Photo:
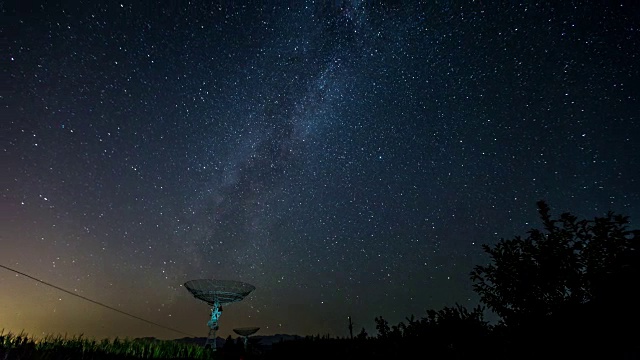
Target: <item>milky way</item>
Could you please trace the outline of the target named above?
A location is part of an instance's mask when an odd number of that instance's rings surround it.
[[[0,263],[79,294],[155,322],[204,337],[208,310],[181,286],[190,279],[213,278],[247,281],[257,288],[244,302],[229,306],[221,319],[222,336],[239,326],[260,326],[262,334],[279,333],[347,335],[347,316],[374,334],[373,318],[382,315],[392,323],[448,305],[478,305],[468,274],[474,265],[487,262],[480,245],[523,234],[537,224],[536,201],[546,199],[555,214],[567,211],[590,219],[611,210],[631,216],[634,224],[640,216],[638,116],[640,26],[638,6],[611,2],[604,5],[467,5],[353,1],[243,4],[237,2],[153,5],[77,1],[37,6],[13,3],[3,5],[3,34],[8,46],[1,57],[7,86],[2,95],[4,166]],[[153,336],[171,338],[183,336],[121,315],[4,270],[0,272],[0,328],[37,334],[80,333],[95,337]]]

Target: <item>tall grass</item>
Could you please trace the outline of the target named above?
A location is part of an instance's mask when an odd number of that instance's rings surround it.
[[[214,359],[214,354],[195,344],[188,344],[165,340],[137,339],[133,340],[126,338],[122,339],[116,338],[112,340],[107,339],[99,340],[85,338],[81,335],[71,337],[58,335],[54,336],[49,335],[41,339],[31,337],[23,332],[19,334],[5,333],[3,329],[0,333],[0,360],[27,359],[96,359],[201,359],[205,360]]]

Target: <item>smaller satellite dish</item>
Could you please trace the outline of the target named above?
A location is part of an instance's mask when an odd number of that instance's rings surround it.
[[[237,328],[232,330],[237,334],[241,336],[248,336],[252,335],[260,329],[260,327],[247,327],[243,328]]]
[[[245,327],[243,328],[237,328],[233,329],[234,332],[239,335],[244,337],[244,344],[245,350],[247,349],[248,341],[248,337],[253,334],[257,332],[260,328],[261,327]]]

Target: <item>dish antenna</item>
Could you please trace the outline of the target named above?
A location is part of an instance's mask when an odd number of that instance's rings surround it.
[[[256,332],[261,328],[259,327],[246,327],[242,328],[238,328],[232,330],[239,335],[244,337],[244,346],[245,350],[247,349],[248,341],[248,337]]]
[[[183,285],[195,298],[204,302],[211,306],[211,317],[207,324],[210,330],[205,345],[206,348],[212,341],[212,349],[216,351],[216,333],[219,327],[218,323],[222,310],[222,306],[231,303],[240,301],[255,289],[253,285],[239,281],[227,280],[200,279],[188,281]]]

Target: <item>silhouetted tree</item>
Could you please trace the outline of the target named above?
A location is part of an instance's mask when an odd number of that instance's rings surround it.
[[[404,323],[402,322],[401,322],[397,325],[395,325],[391,326],[391,330],[389,332],[389,337],[393,339],[397,339],[402,338],[403,334],[404,331],[406,327]]]
[[[531,229],[525,238],[518,236],[510,240],[501,239],[495,246],[483,245],[483,249],[490,255],[491,263],[486,266],[476,266],[471,274],[475,290],[487,306],[500,316],[507,327],[531,329],[527,337],[534,333],[539,335],[541,326],[546,327],[544,343],[553,342],[554,333],[571,331],[575,335],[580,334],[583,341],[589,336],[604,331],[605,326],[619,328],[625,317],[637,317],[637,306],[629,301],[638,287],[638,256],[637,245],[640,232],[627,230],[628,217],[609,212],[603,217],[597,217],[593,220],[579,220],[569,213],[562,213],[558,219],[551,219],[549,206],[540,200],[537,204],[544,230]],[[623,308],[626,314],[613,315],[617,308]],[[598,323],[603,314],[607,314],[608,319]]]
[[[603,282],[614,269],[618,260],[628,254],[634,248],[630,236],[631,232],[626,230],[629,218],[609,212],[605,218],[596,218],[592,221],[580,220],[568,213],[563,213],[558,220],[551,219],[549,208],[543,200],[537,203],[545,231],[531,229],[525,239],[518,236],[511,240],[502,239],[494,246],[483,245],[483,249],[490,255],[492,263],[487,266],[476,266],[471,274],[475,291],[479,293],[482,301],[501,317],[508,324],[516,324],[525,319],[552,314],[556,310],[567,304],[582,304],[592,299]]]
[[[358,339],[362,340],[367,339],[368,335],[364,327],[360,330],[362,331],[357,335],[357,339]]]
[[[387,321],[380,316],[375,318],[376,326],[377,331],[378,329],[378,338],[389,338],[390,328]]]

